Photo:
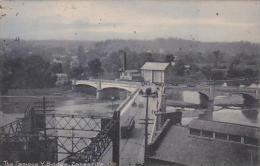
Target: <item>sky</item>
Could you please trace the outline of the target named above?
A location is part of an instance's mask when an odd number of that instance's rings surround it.
[[[207,1],[191,0],[177,1],[163,0],[157,1],[145,0],[141,1],[133,0],[129,1],[125,0],[120,1],[112,0],[104,0],[96,1],[92,0],[82,1],[57,0],[51,1],[4,1],[0,0],[0,38],[14,38],[18,37],[25,40],[47,40],[51,39],[60,40],[90,40],[97,41],[109,39],[135,39],[146,40],[158,38],[177,38],[201,41],[217,42],[247,41],[260,43],[260,1]]]

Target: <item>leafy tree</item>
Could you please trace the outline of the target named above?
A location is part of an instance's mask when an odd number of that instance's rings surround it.
[[[212,70],[211,79],[214,80],[224,80],[225,78],[225,72],[221,70]]]
[[[174,61],[175,57],[171,54],[167,54],[165,57],[165,62],[167,62],[172,63],[170,62]]]
[[[86,60],[86,56],[84,48],[81,44],[78,48],[77,53],[80,65],[84,65],[84,64]]]
[[[71,70],[71,77],[76,79],[80,79],[82,75],[84,72],[84,68],[81,66],[77,66],[79,67],[73,67]]]
[[[114,52],[110,53],[107,57],[102,60],[102,64],[104,68],[106,73],[110,73],[117,74],[122,67],[123,65],[122,66],[123,62],[123,58],[122,55],[118,52]]]
[[[143,58],[144,62],[150,62],[154,61],[153,56],[153,54],[152,53],[147,51],[147,52],[142,53],[139,55]]]
[[[9,68],[7,68],[6,61],[7,61],[7,57],[5,56],[0,56],[0,93],[5,94],[8,90],[10,87],[10,75],[12,74]]]
[[[214,62],[215,67],[218,67],[220,62],[222,61],[222,56],[219,50],[215,50],[217,51],[213,51],[214,60],[215,64]]]
[[[25,65],[26,63],[25,70],[26,74],[25,72],[26,85],[31,88],[45,88],[54,86],[56,80],[56,76],[52,74],[51,70],[50,69],[50,63],[46,61],[40,56],[34,55],[36,56],[30,56],[25,59]]]
[[[96,77],[98,77],[99,74],[103,73],[102,64],[99,58],[96,58],[88,62],[88,70],[90,75]]]
[[[243,74],[245,78],[253,78],[258,76],[258,71],[250,68],[246,68],[243,70]]]
[[[10,88],[42,88],[51,87],[55,85],[56,78],[54,74],[50,69],[50,63],[42,58],[41,56],[29,56],[21,58],[19,57],[8,57],[6,56],[1,58],[1,63],[0,68],[1,72],[0,77],[1,84],[0,88],[2,93],[6,93]]]
[[[176,62],[173,68],[174,72],[179,76],[183,76],[185,72],[185,66],[183,61],[181,60],[180,60]]]
[[[51,66],[51,71],[54,73],[62,73],[62,64],[60,63],[53,63]]]
[[[203,66],[201,70],[202,72],[208,80],[211,80],[212,78],[212,68],[209,66],[204,66],[204,68]]]

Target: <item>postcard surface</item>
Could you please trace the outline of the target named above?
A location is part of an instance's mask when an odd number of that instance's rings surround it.
[[[225,1],[187,0],[183,1],[155,0],[131,1],[105,0],[99,1],[92,0],[80,1],[58,0],[49,1],[23,0],[0,1],[0,165],[21,166],[35,165],[40,166],[68,165],[97,166],[242,166],[260,166],[260,160],[260,38],[260,1]]]

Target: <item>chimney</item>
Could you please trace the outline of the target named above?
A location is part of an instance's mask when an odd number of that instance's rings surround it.
[[[126,56],[126,52],[123,51],[123,72],[127,70]]]

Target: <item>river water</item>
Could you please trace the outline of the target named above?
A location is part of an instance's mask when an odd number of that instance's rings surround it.
[[[94,114],[99,114],[111,116],[112,114],[112,102],[107,100],[108,101],[99,101],[94,98],[94,96],[90,96],[85,94],[80,94],[73,92],[71,92],[66,100],[60,101],[55,106],[56,113],[77,114],[83,114],[87,113]],[[260,126],[260,117],[259,113],[260,109],[259,108],[255,109],[245,109],[238,107],[232,107],[226,108],[214,107],[213,120],[221,121],[226,122],[243,124],[256,126]],[[215,97],[215,103],[231,103],[240,104],[243,102],[243,98],[237,94],[232,96],[219,96]],[[184,91],[182,95],[182,100],[189,103],[200,104],[199,93],[190,91]],[[18,113],[6,114],[0,111],[0,124],[1,126],[5,124],[9,123],[13,121],[17,118],[23,117],[23,113]],[[205,111],[203,110],[197,110],[185,108],[184,116],[192,118],[193,117],[197,117]],[[113,110],[117,105],[123,101],[113,101]],[[167,107],[167,110],[172,110],[178,108],[172,107]]]
[[[94,98],[94,96],[82,95],[72,92],[66,100],[60,101],[55,105],[55,113],[76,114],[99,114],[103,115],[112,116],[112,110],[116,108],[122,101],[108,101],[99,101]],[[213,114],[213,120],[225,122],[241,124],[260,127],[260,117],[259,113],[260,109],[258,108],[254,110],[250,109],[245,110],[245,109],[239,107],[235,107],[225,108],[215,107]],[[183,124],[188,123],[194,118],[196,118],[203,114],[205,110],[196,109],[191,109],[185,108],[183,121]],[[243,102],[242,96],[234,95],[232,96],[219,96],[215,97],[215,103],[235,103],[239,104]],[[181,98],[182,98],[184,102],[198,104],[200,103],[199,94],[196,92],[184,91]],[[19,113],[5,114],[0,111],[0,125],[4,125],[13,121],[17,118],[23,117],[23,113]],[[76,132],[72,133],[71,131],[59,131],[56,135],[78,136],[82,136],[82,132]],[[167,107],[167,110],[178,109],[173,107]],[[59,155],[59,159],[65,157],[64,155]],[[67,146],[71,146],[69,143]],[[113,103],[113,108],[111,107]]]
[[[95,96],[91,96],[86,94],[74,92],[71,92],[64,97],[64,99],[60,99],[54,104],[55,108],[55,113],[70,114],[88,114],[105,115],[109,116],[112,115],[112,108],[113,110],[123,101],[121,100],[116,100],[112,102],[113,101],[107,100],[102,100],[100,101],[95,99]],[[17,118],[21,118],[25,115],[22,113],[26,110],[21,110],[18,114],[17,112],[7,113],[3,113],[0,109],[0,126],[11,122],[16,120]],[[48,100],[48,98],[45,99]]]
[[[240,124],[254,126],[260,127],[260,116],[259,114],[260,108],[251,108],[253,109],[247,108],[247,109],[239,107],[233,107],[223,108],[215,106],[214,109],[213,115],[213,119],[212,120],[224,122]],[[224,104],[230,103],[235,104],[242,104],[243,100],[242,96],[238,95],[233,95],[231,96],[216,96],[213,103]],[[184,118],[183,117],[184,123],[184,124],[188,124],[192,119],[197,117],[203,114],[205,110],[203,110],[197,109],[197,110],[190,108],[184,108],[185,111],[183,112]],[[188,103],[199,104],[200,102],[199,93],[190,91],[184,91],[182,95],[182,97],[183,101]],[[166,110],[172,111],[181,108],[172,107],[170,107]]]
[[[114,111],[123,100],[116,100],[112,102],[111,100],[99,100],[95,99],[95,96],[91,96],[87,94],[75,92],[71,91],[71,92],[67,93],[65,97],[63,96],[56,100],[55,107],[55,111],[49,113],[64,114],[77,114],[82,115],[86,114],[97,115],[112,117]],[[71,136],[80,137],[94,137],[98,132],[75,131],[69,130],[47,130],[48,135],[58,136],[62,136],[73,137]],[[19,113],[4,113],[0,110],[0,126],[10,123],[14,121],[18,118],[24,118],[24,113],[23,115],[24,109]],[[65,119],[59,120],[62,118],[56,118],[55,117],[56,121],[52,121],[51,117],[49,117],[50,121],[49,120],[46,127],[51,126],[50,122],[53,123],[58,124],[58,123],[65,127],[68,122],[71,123],[67,127],[71,125],[75,125],[78,123],[74,121],[69,122],[69,119]],[[86,128],[91,127],[89,128],[94,128],[96,124],[94,121],[87,121],[89,119],[85,118],[86,121],[83,121],[78,122],[80,126]],[[85,139],[79,139],[75,138],[74,141],[77,142],[77,146],[74,147],[75,151],[79,150],[78,146],[79,147],[86,147],[86,141],[90,141],[88,139],[84,140]],[[66,138],[59,137],[61,143],[62,141],[64,145],[69,150],[72,146],[72,141],[66,141]],[[67,154],[58,154],[59,160],[64,158]],[[58,147],[58,152],[65,152],[63,148]],[[12,104],[11,99],[8,104]],[[95,121],[100,125],[100,121]],[[101,128],[99,126],[97,129]],[[45,99],[48,100],[48,98]]]

